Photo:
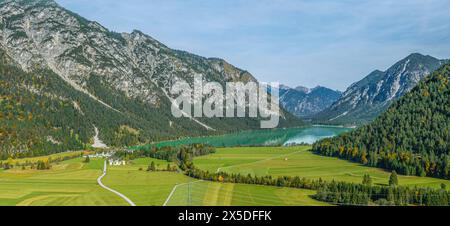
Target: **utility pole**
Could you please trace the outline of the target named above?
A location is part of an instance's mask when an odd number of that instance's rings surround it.
[[[188,185],[188,204],[187,202],[188,206],[191,206],[191,183],[186,184]],[[191,173],[189,170],[189,177],[191,177]]]
[[[191,183],[189,183],[188,186],[188,206],[191,206]]]

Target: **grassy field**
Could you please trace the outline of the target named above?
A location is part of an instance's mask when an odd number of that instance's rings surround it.
[[[66,152],[54,154],[46,156],[33,157],[29,158],[15,159],[11,159],[3,161],[9,163],[10,165],[23,164],[28,162],[29,163],[35,163],[39,161],[46,161],[50,159],[57,160],[55,159],[70,158],[74,158],[78,157],[85,152],[81,151],[75,151],[73,152]]]
[[[79,158],[53,165],[51,170],[44,171],[15,169],[3,171],[0,171],[0,206],[9,206],[19,205],[28,206],[106,206],[127,205],[122,199],[98,186],[96,180],[102,173],[101,169],[103,161],[99,160],[93,160],[88,164],[84,164]]]
[[[177,189],[168,203],[169,206],[277,206],[281,205],[286,206],[322,206],[327,204],[309,198],[316,192],[309,190],[260,186],[254,185],[214,183],[205,181],[197,181],[189,184],[184,184]]]
[[[381,169],[366,167],[359,164],[333,158],[316,155],[308,151],[311,147],[305,146],[303,147],[268,147],[246,148],[220,148],[216,154],[196,158],[194,162],[197,167],[211,172],[222,171],[233,173],[240,173],[244,175],[250,174],[260,176],[264,175],[283,176],[298,176],[308,178],[317,179],[321,178],[328,181],[334,180],[361,183],[364,174],[368,174],[372,177],[374,184],[388,185],[390,173]],[[443,183],[450,187],[450,181],[446,180],[424,177],[415,177],[399,176],[399,182],[403,185],[410,185],[427,186],[437,188]]]
[[[327,205],[310,198],[315,192],[310,190],[270,187],[253,185],[218,183],[195,180],[177,172],[147,172],[146,169],[151,162],[155,163],[158,169],[165,169],[169,163],[165,161],[147,158],[133,160],[128,166],[119,166],[109,167],[107,176],[103,178],[103,183],[125,195],[138,205],[143,206],[162,206],[175,186],[178,186],[167,205],[186,206],[252,206]],[[16,168],[9,170],[0,170],[0,206],[18,205],[33,206],[119,206],[128,204],[118,196],[100,187],[96,180],[101,175],[104,160],[96,159],[91,159],[90,163],[83,163],[81,158],[76,158],[51,165],[52,169],[44,171]],[[222,148],[215,154],[196,158],[195,163],[197,167],[214,172],[221,171],[246,174],[282,176],[289,175],[317,179],[344,181],[360,183],[364,174],[370,174],[375,184],[387,184],[390,173],[379,169],[366,167],[359,164],[337,159],[315,155],[308,151],[309,147],[260,147],[256,148]],[[450,181],[431,178],[409,177],[399,176],[399,184],[439,187],[442,182],[450,186]],[[24,159],[20,161],[30,161],[30,159]]]
[[[139,159],[133,161],[134,165],[110,167],[107,175],[103,181],[106,185],[120,192],[128,197],[139,206],[159,206],[163,205],[174,187],[180,185],[169,200],[168,205],[183,206],[227,206],[231,205],[244,206],[287,205],[327,205],[324,203],[316,201],[309,197],[315,193],[314,191],[286,188],[267,187],[254,185],[230,184],[217,183],[202,181],[198,181],[181,174],[172,172],[146,172],[145,170],[152,160],[161,168],[167,167],[167,162],[151,159]],[[140,167],[145,171],[139,171]]]
[[[325,203],[318,202],[309,197],[314,191],[286,188],[266,187],[253,185],[227,184],[199,181],[190,178],[182,174],[174,172],[146,172],[147,166],[153,161],[159,169],[166,169],[168,162],[149,158],[133,160],[130,165],[109,167],[107,176],[103,178],[103,183],[125,195],[139,206],[162,206],[174,187],[180,185],[175,191],[167,205],[219,206],[236,205],[247,206],[276,205],[325,205]],[[103,160],[97,159],[91,159],[90,163],[83,163],[81,157],[52,165],[52,170],[40,171],[27,169],[23,170],[19,168],[8,170],[0,170],[0,206],[12,206],[16,205],[31,206],[122,206],[128,204],[118,196],[100,187],[96,180],[102,174]],[[195,182],[190,185],[185,184]]]
[[[190,182],[192,179],[182,174],[171,172],[147,172],[146,170],[151,161],[153,161],[157,164],[161,165],[157,168],[165,168],[168,162],[151,159],[139,159],[134,161],[133,165],[109,167],[107,175],[103,180],[103,183],[107,186],[122,193],[132,200],[137,206],[162,206],[175,185]],[[144,170],[139,170],[140,167]]]

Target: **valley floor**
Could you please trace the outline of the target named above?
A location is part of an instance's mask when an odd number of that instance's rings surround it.
[[[166,167],[168,163],[160,160],[146,158],[134,160],[132,165],[109,167],[107,174],[102,180],[105,185],[123,194],[132,200],[137,206],[162,206],[165,202],[167,205],[186,206],[281,206],[328,205],[310,198],[316,192],[308,190],[250,185],[216,183],[203,181],[198,181],[179,173],[173,172],[146,172],[145,170],[152,161],[162,168]],[[96,179],[102,174],[103,160],[92,160],[88,163],[83,163],[81,158],[66,161],[54,166],[51,170],[45,171],[14,169],[0,172],[0,206],[11,206],[15,205],[36,206],[124,206],[130,205],[120,197],[102,188],[97,184]],[[176,185],[177,187],[169,199],[169,195]]]
[[[318,179],[320,178],[326,181],[343,181],[357,183],[361,183],[365,174],[369,174],[375,185],[388,185],[389,177],[391,173],[382,169],[367,167],[360,164],[334,158],[317,155],[309,151],[311,146],[299,146],[297,147],[256,147],[244,148],[240,147],[234,148],[224,148],[218,149],[217,153],[210,155],[196,158],[194,162],[197,167],[211,172],[222,171],[232,173],[239,173],[243,175],[248,175],[248,174],[260,176],[270,175],[275,176],[298,176],[303,178]],[[403,176],[398,175],[400,185],[416,186],[426,186],[436,188],[440,188],[441,184],[445,184],[450,188],[450,181],[448,180],[427,177]]]
[[[147,158],[133,160],[128,166],[116,166],[108,167],[107,175],[101,180],[105,185],[121,193],[130,199],[138,206],[161,206],[165,204],[169,206],[308,206],[328,205],[310,198],[316,191],[290,188],[283,188],[253,185],[220,183],[195,180],[178,172],[146,172],[149,163],[154,162],[159,169],[165,169],[169,163],[165,161]],[[93,159],[88,163],[84,163],[82,158],[76,158],[71,160],[53,164],[52,169],[43,171],[16,168],[8,170],[0,170],[0,206],[13,206],[17,205],[34,206],[125,206],[130,205],[125,200],[113,193],[104,189],[97,184],[97,178],[102,174],[104,159]],[[370,174],[375,184],[387,185],[390,173],[380,169],[366,167],[358,164],[332,158],[315,155],[309,151],[310,147],[287,147],[225,148],[220,149],[214,154],[196,158],[194,162],[197,167],[212,172],[223,171],[242,174],[282,176],[297,176],[315,179],[321,178],[328,181],[334,180],[361,183],[364,174]],[[432,178],[398,176],[400,184],[414,186],[427,186],[437,188],[443,183],[450,186],[450,181]]]
[[[16,205],[21,206],[68,206],[115,206],[126,205],[126,202],[119,197],[105,190],[98,185],[96,180],[102,173],[100,169],[103,165],[103,161],[92,161],[88,164],[84,164],[81,159],[73,159],[53,166],[51,170],[44,171],[15,169],[0,172],[0,205],[5,206],[12,206]]]

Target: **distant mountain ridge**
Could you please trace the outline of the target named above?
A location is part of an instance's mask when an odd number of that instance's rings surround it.
[[[316,122],[330,124],[340,124],[355,125],[364,124],[371,121],[377,116],[388,108],[393,101],[403,96],[416,86],[420,81],[444,64],[447,60],[440,60],[430,56],[425,56],[418,53],[414,53],[395,64],[386,71],[377,70],[371,73],[362,80],[351,85],[344,93],[341,98],[328,108],[312,117]]]
[[[1,67],[5,71],[0,81],[9,89],[2,90],[3,96],[17,100],[1,107],[0,112],[10,116],[0,135],[9,137],[0,141],[0,151],[11,153],[38,153],[42,150],[57,151],[80,149],[92,144],[97,127],[100,139],[109,146],[124,146],[164,139],[173,139],[189,136],[199,136],[236,131],[260,129],[260,118],[174,118],[171,113],[171,105],[174,97],[169,94],[170,87],[178,81],[183,80],[192,85],[194,76],[202,73],[205,80],[224,84],[231,81],[247,82],[256,80],[249,72],[240,69],[221,59],[201,57],[187,52],[171,49],[149,36],[137,30],[130,33],[118,33],[110,31],[96,22],[88,20],[72,12],[61,7],[54,0],[0,0],[0,45]],[[281,109],[280,127],[298,126],[302,123],[292,115]],[[30,121],[23,120],[23,116],[35,114],[40,117],[30,117]],[[11,115],[7,112],[12,106],[17,112]],[[43,103],[34,104],[32,100],[39,100]],[[5,117],[0,117],[0,122],[5,123]]]
[[[324,87],[319,86],[315,88],[311,89],[304,87],[300,86],[296,88],[291,88],[287,86],[280,86],[280,102],[283,107],[288,111],[298,117],[303,118],[307,118],[325,109],[330,106],[341,97],[342,93],[339,91],[334,90]]]

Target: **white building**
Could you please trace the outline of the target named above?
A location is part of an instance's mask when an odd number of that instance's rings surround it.
[[[109,158],[115,153],[109,152],[105,152],[101,153],[97,153],[92,155],[89,155],[89,158]]]

